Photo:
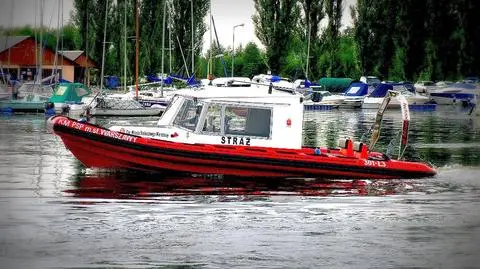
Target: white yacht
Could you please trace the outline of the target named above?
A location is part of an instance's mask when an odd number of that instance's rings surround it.
[[[409,89],[405,84],[386,84],[382,83],[377,86],[374,91],[367,95],[363,101],[362,108],[369,109],[378,109],[382,103],[384,98],[387,94],[389,90],[393,90],[398,92],[403,95],[404,95],[409,105],[421,105],[426,104],[430,102],[430,98],[426,96],[421,95],[412,90],[413,87]],[[400,102],[395,98],[388,104],[388,108],[400,108]]]

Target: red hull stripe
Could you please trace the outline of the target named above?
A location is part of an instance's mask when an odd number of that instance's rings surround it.
[[[434,174],[428,172],[411,170],[386,169],[377,167],[351,166],[339,164],[329,164],[318,162],[309,162],[286,159],[281,159],[261,158],[248,156],[239,156],[188,151],[184,150],[175,150],[145,145],[116,139],[100,135],[93,134],[62,126],[58,126],[55,130],[61,132],[61,129],[76,136],[84,137],[88,140],[91,140],[115,146],[117,151],[126,148],[138,151],[140,157],[148,153],[163,154],[170,159],[173,157],[180,157],[179,161],[197,165],[207,165],[218,166],[218,161],[228,161],[227,165],[233,168],[243,165],[251,168],[251,164],[267,165],[259,169],[272,169],[268,166],[279,166],[274,168],[281,170],[277,172],[286,172],[301,175],[307,175],[330,174],[337,174],[340,170],[342,175],[358,177],[360,175],[363,177],[370,175],[382,176],[384,178],[394,177],[411,178],[430,176]],[[305,171],[295,171],[302,167]],[[216,162],[209,162],[205,162],[207,160]],[[314,172],[309,172],[312,168]],[[327,174],[324,170],[329,171]]]
[[[129,150],[129,157],[139,158],[147,156],[162,162],[171,164],[174,160],[190,166],[204,166],[205,169],[194,168],[197,170],[208,171],[223,171],[230,175],[231,170],[251,169],[256,171],[245,172],[245,174],[268,174],[313,176],[324,175],[341,177],[368,178],[416,178],[435,175],[431,171],[403,170],[389,168],[357,166],[338,164],[334,164],[314,161],[317,156],[312,156],[312,162],[285,158],[280,159],[260,157],[232,155],[216,153],[209,153],[194,151],[169,149],[121,140],[97,134],[94,134],[71,128],[55,124],[53,129],[58,133],[73,134],[72,141],[76,137],[82,137],[87,140],[109,145],[116,151]],[[138,167],[141,163],[128,161],[128,158],[124,160],[116,160],[117,165],[123,162],[125,167],[149,170],[157,170],[162,168],[155,165],[146,165],[142,168]],[[82,149],[77,147],[76,151],[81,151]],[[219,169],[219,163],[223,164]],[[271,171],[263,171],[268,168]],[[191,169],[182,168],[186,171]],[[91,125],[97,128],[102,128],[97,126]],[[89,147],[84,144],[83,147]],[[341,160],[346,158],[337,158]],[[84,159],[89,157],[84,156]]]
[[[304,168],[291,167],[286,171],[285,167],[277,166],[270,166],[246,163],[234,165],[227,160],[212,162],[208,160],[190,159],[161,154],[156,154],[136,151],[123,148],[116,148],[116,146],[82,138],[68,134],[63,134],[62,137],[67,147],[73,152],[76,157],[86,165],[91,167],[114,168],[124,168],[140,170],[157,171],[160,169],[165,170],[173,170],[198,173],[213,174],[224,174],[248,176],[272,176],[282,177],[289,176],[322,175],[331,178],[385,178],[387,177],[373,174],[357,173],[346,173],[340,170],[334,171],[321,170],[317,168],[308,170]],[[86,143],[90,143],[90,147],[85,147]],[[99,159],[97,156],[103,156]]]

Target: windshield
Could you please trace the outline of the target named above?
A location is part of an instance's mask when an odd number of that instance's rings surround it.
[[[380,84],[381,83],[380,79],[379,79],[375,77],[368,77],[367,80],[367,84],[370,85]]]
[[[58,86],[57,91],[55,93],[56,96],[63,96],[65,92],[68,88],[68,86]]]
[[[203,103],[198,103],[191,99],[186,99],[182,105],[182,106],[175,117],[173,124],[190,130],[194,131],[198,122],[203,107]]]

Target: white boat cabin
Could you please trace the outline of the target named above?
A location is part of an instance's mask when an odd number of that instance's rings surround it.
[[[171,102],[158,122],[157,126],[114,126],[109,129],[139,136],[145,136],[168,141],[196,144],[206,144],[284,148],[299,149],[302,145],[303,99],[301,95],[295,94],[265,94],[262,89],[245,88],[252,90],[229,91],[226,97],[225,91],[194,91],[187,94],[174,96]]]

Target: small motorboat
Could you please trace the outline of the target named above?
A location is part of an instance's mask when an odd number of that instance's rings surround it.
[[[54,90],[53,94],[45,105],[45,112],[48,113],[53,112],[56,114],[67,114],[71,111],[83,111],[83,106],[86,105],[82,100],[82,98],[91,95],[92,91],[84,84],[80,83],[60,82],[62,83],[57,84]]]
[[[169,101],[178,89],[174,88],[169,85],[165,85],[165,87],[157,87],[156,83],[154,84],[150,83],[145,84],[141,84],[143,89],[137,93],[135,89],[135,85],[127,86],[127,93],[121,93],[109,94],[106,96],[110,99],[135,100],[139,102],[143,107],[148,108],[164,108],[168,106]]]
[[[393,90],[404,96],[409,105],[424,105],[430,103],[430,98],[426,96],[418,94],[412,84],[402,84],[404,83],[394,84],[382,83],[377,85],[375,89],[371,93],[365,97],[363,101],[362,108],[367,109],[377,109],[379,108],[388,92]],[[398,99],[394,99],[388,104],[388,108],[400,108],[401,104]]]
[[[29,82],[22,84],[18,90],[16,96],[12,96],[12,98],[0,101],[0,109],[10,109],[14,112],[31,112],[36,113],[43,112],[45,104],[52,95],[53,91],[52,87],[38,83]]]
[[[440,105],[462,104],[466,104],[471,102],[480,92],[480,88],[474,84],[468,83],[454,83],[441,88],[433,89],[428,92],[431,99],[436,103]]]
[[[325,105],[331,105],[336,106],[340,108],[361,108],[364,98],[368,93],[369,85],[358,81],[358,83],[351,83],[344,93],[340,94],[333,94],[328,91],[310,91],[314,93],[311,96],[311,101],[306,101],[306,104],[315,103]]]
[[[0,82],[0,100],[4,100],[9,99],[12,97],[12,94],[11,94],[7,85]]]
[[[194,91],[184,95],[176,95],[158,122],[157,126],[113,126],[109,128],[75,120],[62,116],[51,117],[48,121],[49,128],[62,139],[65,145],[85,166],[96,168],[154,171],[168,171],[207,174],[218,174],[251,177],[306,177],[329,178],[369,179],[418,178],[435,176],[436,171],[425,163],[391,159],[383,153],[370,151],[366,143],[355,142],[349,139],[341,139],[338,148],[312,147],[302,147],[303,107],[303,96],[297,93],[277,92],[266,87],[253,87],[226,91],[220,88],[214,87],[202,91]],[[402,129],[408,131],[408,125]]]

